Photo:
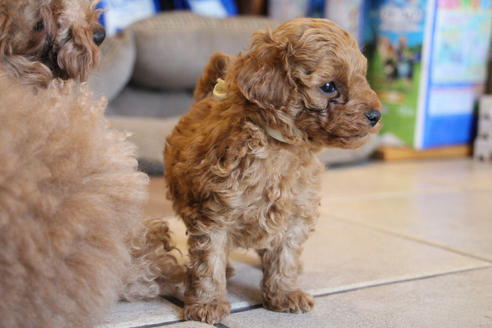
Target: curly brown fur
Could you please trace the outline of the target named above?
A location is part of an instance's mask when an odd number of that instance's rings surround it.
[[[111,129],[104,117],[105,101],[95,101],[86,85],[75,82],[85,80],[88,71],[97,63],[98,53],[97,47],[103,36],[92,0],[0,0],[0,122],[0,221],[0,315],[2,327],[92,327],[118,298],[137,299],[154,297],[182,278],[184,270],[169,252],[172,248],[166,222],[159,219],[142,222],[141,208],[146,198],[147,175],[137,172],[133,145],[126,141],[126,135]]]
[[[366,60],[358,49],[356,41],[346,32],[330,21],[319,19],[297,19],[284,24],[272,32],[256,32],[249,52],[227,60],[220,53],[214,57],[200,80],[196,94],[210,94],[211,86],[221,73],[221,69],[214,71],[217,62],[228,62],[224,76],[227,89],[227,99],[219,100],[209,96],[196,103],[182,119],[167,140],[164,155],[169,193],[176,211],[185,222],[189,235],[190,260],[184,314],[186,319],[217,322],[230,312],[230,306],[226,299],[226,270],[228,253],[232,247],[255,248],[261,257],[264,275],[262,283],[264,306],[272,310],[298,313],[309,311],[314,303],[313,298],[297,288],[297,279],[301,269],[300,257],[304,243],[312,231],[318,214],[320,178],[323,169],[315,154],[324,146],[352,148],[362,145],[369,134],[377,130],[365,115],[372,111],[378,115],[381,108],[379,100],[366,81]],[[333,80],[337,89],[324,93],[320,87]],[[274,129],[284,137],[283,142],[273,138],[270,129]]]

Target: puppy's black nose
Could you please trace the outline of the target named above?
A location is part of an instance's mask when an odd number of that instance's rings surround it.
[[[365,115],[369,121],[371,125],[372,126],[374,127],[379,121],[381,117],[381,113],[379,111],[375,110],[368,111]]]
[[[94,31],[93,36],[93,40],[95,44],[99,46],[100,45],[102,44],[106,37],[106,33],[105,29],[101,27]]]

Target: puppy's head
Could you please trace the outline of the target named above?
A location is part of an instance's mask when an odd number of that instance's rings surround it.
[[[103,41],[105,37],[105,31],[98,21],[99,12],[95,10],[96,0],[2,0],[0,4],[0,58],[7,69],[18,78],[28,84],[45,86],[51,79],[60,78],[64,80],[73,79],[83,81],[87,79],[88,72],[98,63],[98,47]]]
[[[380,117],[381,105],[376,94],[370,87],[366,79],[367,61],[359,50],[357,43],[349,34],[334,23],[323,19],[295,19],[282,25],[272,32],[256,32],[250,51],[237,59],[228,77],[229,88],[236,89],[236,94],[247,102],[256,104],[267,125],[279,130],[290,139],[298,139],[321,146],[332,146],[344,148],[354,148],[364,144],[369,134],[378,130]]]

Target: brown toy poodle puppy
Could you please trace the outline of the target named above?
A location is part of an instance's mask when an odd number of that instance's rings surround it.
[[[169,231],[164,221],[152,220],[143,228],[141,210],[147,195],[146,186],[149,178],[137,172],[133,146],[126,141],[126,135],[111,129],[104,117],[105,100],[95,101],[85,85],[77,83],[86,79],[88,73],[98,62],[98,46],[104,39],[104,29],[98,24],[94,0],[0,0],[0,294],[0,327],[92,327],[120,296],[128,299],[154,297],[161,291],[161,285],[177,278],[181,269],[167,252],[172,246],[168,244]]]
[[[254,248],[261,257],[263,272],[262,291],[265,307],[272,310],[297,313],[310,311],[314,303],[312,297],[298,288],[297,279],[301,269],[300,257],[304,243],[314,228],[320,201],[320,178],[323,168],[315,154],[323,147],[355,148],[362,145],[379,126],[381,104],[366,80],[367,60],[361,53],[355,40],[345,31],[332,22],[321,19],[297,19],[285,23],[272,32],[257,32],[248,53],[232,57],[219,53],[214,55],[199,82],[195,95],[197,102],[181,120],[167,140],[164,154],[169,194],[175,210],[187,225],[190,260],[184,314],[186,319],[205,321],[211,323],[219,321],[231,311],[226,296],[226,279],[228,268],[228,254],[233,247]],[[216,86],[211,92],[217,78],[224,78]]]

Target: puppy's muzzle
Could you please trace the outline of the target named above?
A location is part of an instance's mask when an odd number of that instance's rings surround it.
[[[98,27],[93,33],[93,40],[96,45],[99,46],[102,44],[106,37],[106,32],[104,28],[102,27]]]
[[[379,111],[375,110],[371,110],[365,114],[366,117],[369,121],[372,127],[376,126],[376,124],[380,121],[381,117],[381,113]]]

